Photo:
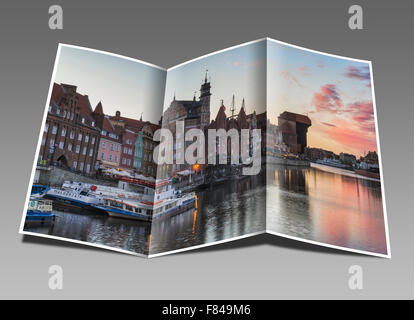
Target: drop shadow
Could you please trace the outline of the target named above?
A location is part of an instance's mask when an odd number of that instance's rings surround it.
[[[204,247],[191,250],[185,250],[176,254],[196,254],[202,252],[224,251],[233,249],[253,247],[264,245],[269,245],[299,251],[304,251],[336,255],[355,256],[365,256],[363,254],[331,248],[282,237],[269,234],[262,234],[250,237]],[[109,249],[101,248],[84,244],[80,244],[64,240],[47,238],[24,234],[22,238],[22,243],[51,246],[50,245],[67,248],[71,248],[94,251],[104,251],[108,253],[123,254],[122,252],[113,251]],[[369,257],[377,258],[374,255]],[[137,256],[140,257],[145,258],[145,256]]]
[[[351,256],[363,256],[362,254],[323,246],[291,239],[269,234],[262,234],[251,237],[209,246],[201,248],[181,252],[180,254],[192,254],[200,252],[218,251],[242,248],[253,247],[263,245],[268,245],[300,251],[306,251],[329,254]]]
[[[124,254],[124,253],[104,248],[97,247],[92,245],[76,243],[68,240],[62,239],[56,239],[43,237],[39,236],[23,234],[21,243],[49,246],[55,246],[63,248],[71,248],[85,250],[100,252],[105,251],[106,253],[117,254]],[[143,255],[142,258],[146,258]],[[137,256],[140,257],[142,256]]]

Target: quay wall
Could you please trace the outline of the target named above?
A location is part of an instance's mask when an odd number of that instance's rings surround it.
[[[268,164],[282,165],[289,166],[299,166],[310,167],[310,161],[304,160],[297,160],[287,159],[276,157],[267,157],[266,162]]]
[[[87,183],[92,184],[97,184],[107,186],[118,187],[118,182],[114,181],[110,181],[101,179],[97,179],[93,177],[89,177],[85,176],[57,167],[50,166],[46,169],[36,169],[37,183],[54,187],[61,187],[64,181],[71,181]]]

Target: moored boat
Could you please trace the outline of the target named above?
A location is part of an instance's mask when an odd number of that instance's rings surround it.
[[[50,221],[55,219],[56,215],[52,214],[53,207],[52,206],[52,201],[50,200],[39,199],[31,198],[28,205],[28,208],[26,216],[26,222],[38,222],[42,223]]]
[[[40,198],[41,197],[49,190],[50,190],[50,187],[43,185],[37,184],[33,184],[31,190],[31,198],[36,197]]]
[[[82,212],[87,213],[91,212],[96,213],[97,211],[95,206],[102,203],[102,198],[94,194],[86,188],[81,187],[79,188],[57,189],[53,188],[49,189],[45,194],[43,198],[53,200],[53,205],[58,208],[63,210],[67,208],[78,209],[82,209]]]

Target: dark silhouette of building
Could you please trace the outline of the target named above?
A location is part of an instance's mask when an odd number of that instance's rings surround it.
[[[308,128],[312,125],[311,120],[307,116],[286,111],[279,115],[278,120],[278,129],[280,133],[281,131],[282,142],[288,146],[290,152],[296,154],[302,154],[305,152],[307,145],[307,132]]]

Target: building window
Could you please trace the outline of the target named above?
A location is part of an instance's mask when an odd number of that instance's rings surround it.
[[[92,144],[96,143],[95,142],[95,137],[92,137],[91,145]]]
[[[61,151],[64,147],[64,141],[60,141],[59,145],[59,149],[61,149]]]
[[[71,112],[68,112],[67,117],[67,119],[69,119],[71,114],[69,113]]]
[[[106,145],[105,141],[103,141],[102,144],[102,148],[105,149]]]
[[[126,162],[126,158],[123,158],[122,160],[122,164],[124,164],[125,166]]]
[[[89,152],[89,156],[92,157],[93,153],[93,149],[91,148]]]
[[[51,139],[50,142],[50,146],[53,147],[54,147],[55,140],[53,139]]]
[[[108,160],[111,161],[112,161],[112,157],[111,153],[108,157]]]
[[[47,123],[46,123],[44,128],[44,132],[46,132],[47,133],[49,128],[49,124]]]
[[[72,149],[72,143],[69,143],[68,146],[68,151],[71,151]]]
[[[87,134],[85,137],[85,142],[86,144],[89,140],[89,136]]]
[[[80,171],[83,171],[84,167],[84,163],[82,161],[80,164]]]
[[[43,137],[42,139],[42,143],[41,143],[43,147],[45,145],[46,141],[46,137]]]
[[[72,113],[71,116],[71,120],[74,120],[74,113]]]
[[[131,155],[132,155],[132,148],[129,148],[128,150],[128,154]]]
[[[126,139],[128,140],[126,141],[128,145],[131,145],[131,140],[130,139]]]
[[[66,133],[66,128],[63,128],[61,132],[61,136],[64,137],[65,137]]]
[[[116,162],[118,162],[118,157],[116,155],[114,158],[115,163]]]
[[[128,153],[128,148],[124,147],[123,153],[126,154]]]
[[[75,134],[74,131],[71,131],[70,135],[70,139],[74,139]]]
[[[119,152],[119,145],[116,145],[116,151]]]
[[[78,137],[78,141],[82,141],[82,133],[79,133]]]
[[[82,155],[86,155],[87,147],[83,147]]]
[[[76,171],[77,167],[77,161],[74,161],[73,164],[73,169],[75,169]]]
[[[52,130],[52,134],[56,134],[57,132],[57,126],[53,126]]]
[[[86,172],[89,173],[90,171],[90,164],[87,164],[86,168]]]
[[[110,145],[110,150],[113,151],[114,149],[114,145],[112,142]]]
[[[127,159],[127,165],[129,166],[131,164],[131,160],[129,159]]]
[[[76,145],[76,153],[79,153],[80,149],[80,145]]]
[[[103,161],[104,157],[104,153],[101,153],[101,158]]]

